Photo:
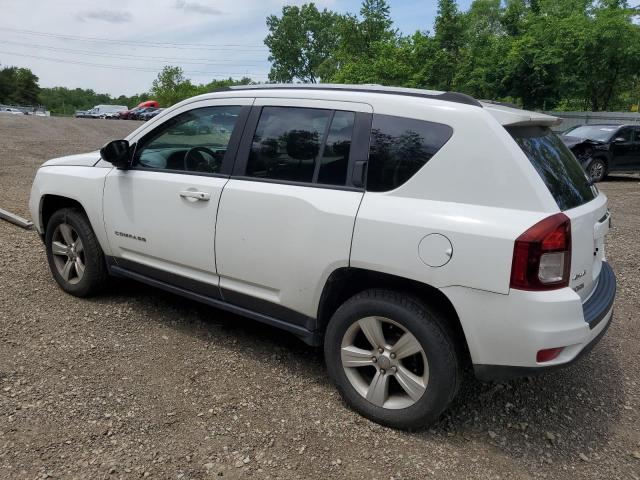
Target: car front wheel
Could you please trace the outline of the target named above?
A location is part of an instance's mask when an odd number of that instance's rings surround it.
[[[590,163],[588,168],[588,172],[590,177],[593,182],[598,182],[602,181],[606,177],[607,171],[606,163],[603,159],[597,158]]]
[[[422,428],[434,422],[450,403],[457,392],[461,376],[460,363],[453,339],[441,322],[446,320],[415,297],[392,291],[374,289],[357,294],[342,305],[330,320],[325,336],[325,359],[329,374],[347,403],[364,416],[378,423],[395,428],[406,429]]]
[[[106,284],[108,276],[103,252],[87,218],[79,209],[65,208],[54,213],[47,224],[45,239],[47,258],[53,277],[62,289],[71,294],[80,297],[88,296],[97,292]]]

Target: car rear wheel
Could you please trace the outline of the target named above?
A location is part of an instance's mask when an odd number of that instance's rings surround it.
[[[54,278],[61,288],[68,293],[80,297],[88,296],[97,292],[105,286],[108,276],[103,252],[87,218],[79,209],[65,208],[54,213],[47,224],[45,240],[48,263]]]
[[[325,337],[325,359],[329,374],[347,403],[364,416],[378,423],[395,428],[408,429],[422,428],[434,422],[450,403],[457,392],[461,376],[460,364],[453,339],[441,322],[446,321],[415,297],[386,290],[367,290],[351,298],[338,309],[328,325]]]
[[[603,181],[607,174],[607,169],[606,162],[602,159],[596,157],[590,164],[588,168],[588,173],[590,177],[593,182],[598,182]]]

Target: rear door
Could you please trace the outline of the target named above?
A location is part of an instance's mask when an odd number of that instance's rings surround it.
[[[572,245],[570,281],[569,285],[584,301],[588,298],[596,284],[605,257],[604,246],[604,238],[609,229],[609,216],[606,196],[598,192],[597,188],[592,185],[578,162],[561,140],[548,128],[535,126],[506,128],[527,156],[554,198],[560,210],[571,219]]]
[[[363,195],[363,189],[352,182],[352,171],[356,162],[367,160],[372,108],[365,104],[299,99],[281,99],[257,98],[247,124],[232,177],[223,190],[218,215],[216,241],[216,258],[222,294],[225,300],[308,328],[314,328],[317,305],[326,278],[336,268],[348,266],[354,221]]]

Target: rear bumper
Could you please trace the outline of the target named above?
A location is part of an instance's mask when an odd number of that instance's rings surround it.
[[[597,285],[589,299],[583,304],[579,296],[570,288],[544,292],[529,292],[513,290],[507,295],[503,295],[457,287],[451,287],[442,289],[457,310],[465,333],[476,375],[480,380],[500,380],[531,375],[570,364],[589,351],[603,336],[611,322],[616,288],[615,276],[610,266],[604,261]],[[564,347],[558,358],[539,364],[535,359],[538,351],[558,347]]]
[[[596,336],[569,361],[564,363],[556,364],[549,366],[527,367],[523,367],[499,365],[490,365],[474,364],[474,371],[476,378],[482,381],[505,381],[523,377],[537,375],[570,365],[589,353],[604,335],[611,324],[613,317],[612,309],[606,317],[606,323]]]

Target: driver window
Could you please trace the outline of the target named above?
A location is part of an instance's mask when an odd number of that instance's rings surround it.
[[[176,116],[166,122],[142,141],[136,152],[134,165],[139,168],[144,168],[201,173],[208,174],[220,172],[222,164],[232,132],[241,110],[241,106],[221,106],[195,109]]]
[[[632,129],[628,127],[619,130],[617,134],[616,133],[615,138],[620,138],[624,139],[625,142],[630,142],[632,139]]]

